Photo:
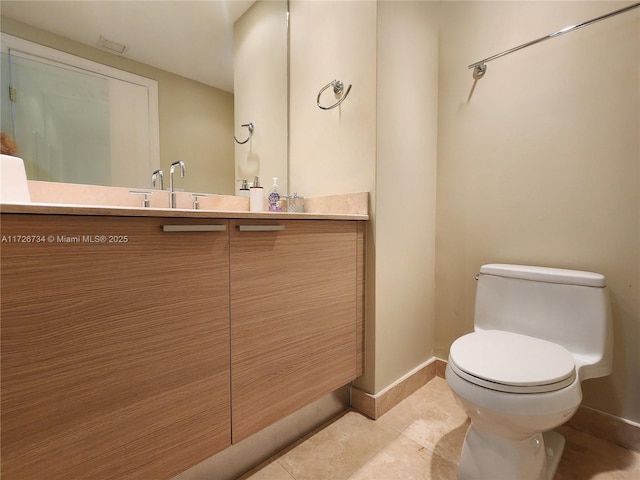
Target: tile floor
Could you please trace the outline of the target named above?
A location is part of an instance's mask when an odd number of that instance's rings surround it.
[[[456,480],[457,464],[468,420],[456,403],[444,379],[435,378],[375,422],[354,411],[350,411],[324,426],[243,476],[241,480]],[[555,480],[624,479],[640,479],[640,455],[564,425],[559,429],[568,441]]]

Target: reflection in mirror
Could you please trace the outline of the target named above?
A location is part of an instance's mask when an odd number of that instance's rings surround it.
[[[149,172],[159,167],[157,107],[157,82],[71,56],[4,34],[3,41],[9,53],[2,53],[2,106],[2,131],[15,139],[29,179],[33,180],[110,186],[145,185]]]
[[[250,140],[244,144],[235,144],[236,189],[238,193],[243,180],[253,181],[255,176],[259,176],[262,184],[267,192],[272,183],[272,178],[277,177],[281,193],[286,193],[288,184],[288,169],[287,160],[288,140],[287,135],[282,135],[283,130],[282,125],[288,125],[288,85],[287,24],[281,21],[286,14],[286,6],[280,2],[258,1],[234,24],[235,135],[242,142],[247,136],[248,131],[240,125],[252,123],[254,127]]]
[[[108,79],[89,76],[79,71],[69,70],[35,60],[2,52],[2,130],[20,143],[19,154],[25,161],[25,167],[29,179],[102,185],[111,185],[110,165],[111,161],[110,143]],[[68,142],[70,136],[82,139],[82,142]],[[66,158],[62,163],[59,158]]]
[[[228,2],[224,0],[167,2],[36,1],[30,2],[3,0],[0,28],[5,33],[157,82],[158,101],[159,167],[167,173],[172,162],[182,160],[186,165],[186,175],[179,187],[188,191],[230,194],[238,191],[236,180],[256,173],[266,184],[268,177],[277,176],[285,191],[287,175],[287,64],[288,6],[286,0]],[[102,147],[92,147],[83,126],[99,120],[78,122],[78,111],[106,109],[95,104],[89,109],[61,105],[59,100],[47,100],[51,119],[40,124],[54,125],[60,111],[69,111],[77,118],[59,135],[66,149],[45,147],[34,141],[37,135],[15,131],[19,156],[26,157],[27,151],[39,148],[63,160],[69,157],[68,148],[80,149],[84,161],[83,167],[62,165],[55,170],[66,174],[64,182],[104,184],[149,189],[155,164],[111,134],[101,133]],[[3,57],[2,74],[2,130],[13,134],[16,107],[8,97],[9,69],[4,66],[9,60]],[[115,121],[122,131],[140,140],[140,122],[132,118],[127,107],[124,120]],[[110,53],[96,46],[100,36],[127,45],[123,54]],[[227,53],[214,58],[212,53],[220,42],[222,19],[228,24]],[[221,72],[235,65],[226,80],[214,85],[203,72],[210,63],[209,71]],[[255,136],[243,146],[235,143],[234,134],[239,138],[247,132],[240,125],[251,122],[255,125]],[[262,64],[254,62],[254,69],[246,70],[237,66],[252,55],[264,56]],[[248,52],[245,46],[255,41],[268,47],[269,55]],[[121,163],[116,167],[106,167],[97,160],[106,155]],[[87,173],[90,164],[111,179],[104,181],[94,179],[94,173]],[[141,170],[139,181],[121,177],[122,171]],[[42,153],[32,169],[34,175],[43,175]],[[155,58],[141,58],[144,45],[155,51]],[[245,89],[238,84],[252,82],[254,87],[247,90],[248,99],[242,99]],[[113,109],[109,109],[109,126],[114,129]],[[276,113],[269,114],[277,96]],[[192,33],[209,36],[190,39]],[[24,96],[17,92],[15,98],[18,103]],[[277,150],[271,147],[275,144],[286,146]],[[147,30],[150,25],[155,27],[155,34]],[[248,75],[254,77],[245,80],[238,75]],[[276,45],[284,50],[276,55]],[[280,35],[278,39],[268,38],[269,35]],[[106,126],[105,116],[99,121]],[[281,27],[273,27],[276,20]],[[175,69],[170,66],[173,57]]]

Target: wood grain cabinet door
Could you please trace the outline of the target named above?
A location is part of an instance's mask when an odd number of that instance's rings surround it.
[[[180,219],[3,214],[1,228],[1,455],[3,480],[30,479],[167,479],[230,445],[228,229],[218,232],[163,232],[162,224],[228,224],[227,220]]]
[[[230,232],[232,392],[232,442],[237,442],[352,380],[362,372],[359,324],[358,268],[363,265],[357,258],[363,247],[358,241],[361,230],[355,221],[303,220],[267,221],[231,220]]]

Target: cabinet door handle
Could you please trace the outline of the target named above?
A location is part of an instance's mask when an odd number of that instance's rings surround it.
[[[210,225],[198,224],[190,225],[184,224],[186,225],[162,225],[163,232],[213,232],[226,231],[227,227],[225,224],[219,225]]]
[[[285,225],[238,225],[238,229],[241,231],[264,232],[269,231],[281,231],[285,230]]]

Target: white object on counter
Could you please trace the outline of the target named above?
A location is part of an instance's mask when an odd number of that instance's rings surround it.
[[[24,163],[21,158],[3,154],[0,154],[0,203],[31,203]]]
[[[263,188],[259,182],[259,178],[256,176],[253,184],[250,188],[250,193],[249,197],[250,203],[250,212],[259,213],[264,212],[264,195]]]

